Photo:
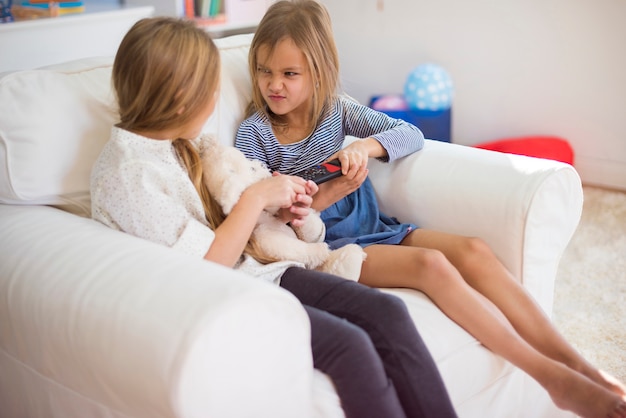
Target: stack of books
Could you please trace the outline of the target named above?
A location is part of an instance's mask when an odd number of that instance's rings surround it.
[[[276,0],[178,0],[183,2],[184,9],[184,13],[187,18],[194,19],[199,26],[209,26],[227,23],[231,26],[249,26],[258,24],[264,15],[267,9]]]
[[[20,3],[22,8],[29,8],[35,10],[47,11],[50,17],[69,14],[81,13],[85,11],[85,5],[83,0],[59,0],[55,1],[45,0],[25,0]]]
[[[187,17],[191,17],[212,20],[224,20],[224,9],[222,0],[185,0],[185,13]]]

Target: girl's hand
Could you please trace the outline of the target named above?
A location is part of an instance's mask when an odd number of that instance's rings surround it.
[[[365,180],[369,172],[367,166],[369,158],[386,157],[388,154],[384,147],[373,136],[368,138],[360,139],[354,141],[344,148],[328,158],[330,160],[337,158],[341,162],[343,176],[332,180],[320,186],[320,191],[314,200],[312,207],[318,211],[322,211],[351,193],[358,189]]]
[[[252,185],[245,189],[236,205],[224,221],[215,230],[215,237],[204,258],[230,267],[234,266],[243,252],[261,213],[264,209],[277,207],[288,208],[300,204],[306,207],[307,214],[312,198],[306,192],[311,192],[312,188],[305,180],[299,177],[281,175],[265,179]]]
[[[281,208],[278,212],[276,216],[284,222],[286,223],[290,223],[294,226],[302,226],[310,212],[310,208],[313,201],[312,196],[318,192],[319,188],[317,184],[310,180],[307,180],[305,186],[306,194],[300,194],[296,196],[296,201],[288,208]],[[278,176],[281,174],[274,171],[273,176]]]
[[[275,175],[273,177],[265,179],[250,186],[242,193],[249,198],[254,199],[260,205],[262,209],[275,208],[289,208],[295,203],[301,202],[303,199],[297,196],[302,195],[306,195],[310,187],[307,186],[307,181],[297,176]]]
[[[319,188],[320,189],[316,196],[312,205],[314,209],[321,212],[336,202],[358,189],[366,179],[369,172],[366,164],[357,168],[353,166],[357,170],[350,170],[348,174],[329,181],[320,185]]]
[[[342,167],[342,173],[346,176],[351,179],[355,176],[358,171],[367,166],[368,160],[371,157],[382,157],[387,155],[386,151],[378,141],[375,138],[369,137],[354,141],[344,148],[331,156],[328,160],[331,160],[335,158],[339,159]]]
[[[313,202],[312,196],[304,194],[306,195],[297,195],[298,201],[288,208],[280,209],[276,216],[284,222],[287,223],[291,223],[292,226],[302,226],[306,222],[306,218],[310,212],[311,205]]]
[[[364,141],[356,141],[335,154],[331,159],[336,157],[340,161],[342,169],[342,174],[349,179],[353,179],[356,175],[358,171],[367,166],[369,156],[367,147],[364,145]]]

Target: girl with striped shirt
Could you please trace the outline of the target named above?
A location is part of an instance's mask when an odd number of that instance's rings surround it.
[[[272,170],[290,175],[323,161],[339,158],[344,176],[319,185],[319,191],[313,198],[312,208],[320,211],[327,228],[326,240],[334,249],[353,242],[362,245],[367,255],[358,282],[374,287],[401,287],[417,289],[425,293],[450,317],[490,349],[525,371],[546,389],[557,406],[574,412],[583,417],[626,417],[626,388],[622,383],[598,370],[581,356],[558,332],[540,308],[482,240],[418,228],[411,224],[403,224],[380,212],[368,174],[367,164],[369,157],[391,162],[421,149],[424,142],[423,135],[416,127],[359,105],[347,97],[338,94],[339,62],[327,10],[314,0],[296,0],[275,2],[266,13],[255,33],[249,53],[249,66],[253,89],[248,118],[240,125],[235,144],[249,157],[261,160]],[[345,136],[355,136],[357,140],[344,147]]]

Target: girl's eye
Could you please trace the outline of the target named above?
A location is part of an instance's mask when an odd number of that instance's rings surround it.
[[[285,75],[289,77],[297,76],[299,74],[295,72],[286,72]]]
[[[269,70],[265,68],[259,67],[257,68],[257,72],[265,74],[269,73]]]

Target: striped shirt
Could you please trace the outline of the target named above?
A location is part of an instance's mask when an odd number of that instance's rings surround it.
[[[270,170],[289,175],[323,162],[330,156],[341,149],[346,136],[361,138],[373,137],[380,142],[387,152],[388,156],[384,161],[392,161],[410,154],[421,149],[424,143],[424,136],[418,128],[402,120],[393,118],[358,103],[346,96],[340,96],[333,104],[331,111],[308,137],[291,144],[282,144],[275,138],[270,121],[259,111],[241,123],[236,136],[235,145],[249,158],[263,161]]]

